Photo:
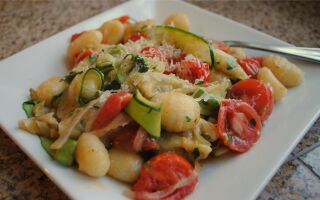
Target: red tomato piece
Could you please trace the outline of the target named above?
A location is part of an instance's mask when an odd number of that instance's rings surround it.
[[[122,15],[124,16],[120,16],[118,19],[121,23],[125,23],[129,21],[128,20],[131,18],[127,15]]]
[[[114,133],[114,137],[112,140],[112,145],[113,147],[123,149],[129,151],[135,151],[137,152],[142,151],[155,150],[159,149],[159,145],[154,139],[150,138],[148,134],[144,131],[141,130],[145,130],[136,123],[132,123],[130,124],[125,126]]]
[[[177,63],[178,63],[185,59],[185,56],[187,56],[183,53],[179,53],[181,54],[177,54],[170,56],[172,57],[166,57],[166,58],[168,62],[168,66],[167,64],[165,71],[162,73],[167,74],[176,74],[177,68],[176,62]]]
[[[132,98],[132,94],[127,92],[120,92],[113,94],[108,98],[104,104],[100,109],[97,114],[92,124],[91,130],[96,130],[104,127],[114,119],[124,108],[130,101]]]
[[[118,130],[113,134],[114,136],[111,140],[112,145],[113,147],[122,149],[128,151],[135,151],[133,147],[133,145],[137,130],[139,129],[139,125],[136,123],[131,123],[123,127]]]
[[[79,53],[75,55],[75,64],[77,64],[83,60],[87,57],[91,55],[93,52],[90,50],[85,50],[81,52],[79,52]]]
[[[167,57],[168,63],[172,63],[174,64],[178,62],[180,62],[185,59],[186,54],[182,53],[174,55],[170,56],[172,57]]]
[[[143,33],[137,33],[133,35],[129,38],[129,40],[134,42],[140,40],[142,38],[146,38],[147,36],[147,34]]]
[[[167,62],[167,60],[165,56],[162,51],[159,48],[152,46],[148,47],[146,47],[141,50],[141,53],[146,57],[153,58],[157,58],[161,61],[163,62]]]
[[[200,62],[200,61],[196,59],[191,59],[193,60],[182,60],[180,63],[177,67],[176,71],[176,75],[181,78],[187,80],[192,83],[196,83],[195,82],[197,79],[200,80],[202,79],[205,83],[208,83],[210,80],[210,73],[209,64],[204,62]]]
[[[258,57],[254,58],[251,58],[237,59],[237,61],[239,64],[248,75],[253,78],[257,78],[256,77],[262,65],[262,58]]]
[[[262,67],[263,57],[252,57],[250,58],[255,60],[259,63],[260,69]]]
[[[142,146],[142,150],[145,151],[154,150],[158,150],[160,147],[160,145],[155,141],[156,140],[150,137],[148,135],[143,142]]]
[[[213,41],[212,44],[214,48],[219,49],[227,53],[230,53],[230,48],[227,44],[222,41]]]
[[[72,42],[78,38],[78,37],[84,33],[84,31],[82,32],[73,34],[71,38],[71,42]]]
[[[171,74],[176,74],[176,68],[172,67],[174,68],[166,68],[164,72],[163,73],[168,75]]]
[[[172,153],[162,153],[150,159],[143,167],[141,171],[140,176],[136,183],[134,184],[133,189],[135,195],[135,199],[144,200],[150,199],[154,199],[179,200],[192,193],[198,181],[198,178],[190,163],[182,157],[176,154]],[[146,195],[146,193],[158,193],[156,197],[150,198],[150,195]],[[183,180],[186,182],[179,187],[174,188]],[[158,194],[161,193],[162,195]]]
[[[262,127],[260,118],[256,111],[248,104],[242,101],[222,101],[220,107],[218,115],[218,127],[217,129],[219,137],[226,146],[230,149],[237,152],[244,152],[250,149],[260,136],[261,127]]]
[[[240,81],[233,85],[231,89],[228,93],[228,97],[231,98],[236,99],[240,99],[246,102],[254,108],[257,112],[261,118],[261,121],[265,121],[270,115],[272,111],[274,102],[272,93],[268,86],[266,84],[259,80],[253,79],[246,79]]]

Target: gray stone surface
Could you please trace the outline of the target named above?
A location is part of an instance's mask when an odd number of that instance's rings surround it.
[[[38,0],[0,0],[0,59],[5,58],[54,34],[125,1],[109,0]],[[188,0],[188,2],[230,18],[286,41],[297,46],[320,47],[320,1],[314,1],[235,1],[210,1]],[[0,130],[0,199],[68,199],[14,143]],[[317,173],[319,172],[319,148],[298,159],[283,165],[258,198],[259,199],[320,199],[319,189],[320,183]],[[319,141],[320,120],[318,120],[293,152],[297,153]]]

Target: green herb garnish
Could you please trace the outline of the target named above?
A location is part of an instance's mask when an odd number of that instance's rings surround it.
[[[188,116],[186,116],[186,120],[187,122],[191,122],[191,118]]]
[[[200,157],[200,152],[199,148],[195,148],[194,147],[193,152],[194,159],[198,159],[196,158]]]

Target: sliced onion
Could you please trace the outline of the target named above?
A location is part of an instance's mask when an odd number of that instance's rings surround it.
[[[195,171],[193,171],[191,175],[178,181],[176,184],[168,188],[154,192],[146,192],[134,191],[134,198],[141,199],[162,199],[166,197],[167,197],[173,193],[178,189],[186,186],[190,184],[195,180],[197,179],[197,172]]]
[[[137,132],[133,142],[133,149],[137,152],[141,151],[143,143],[147,136],[147,133],[144,128],[140,126],[140,127]]]
[[[89,133],[93,134],[99,137],[101,137],[120,127],[122,127],[128,124],[133,120],[126,114],[122,112],[109,123],[104,127],[100,129],[94,130],[87,133]]]
[[[50,147],[53,149],[59,149],[63,146],[70,136],[74,128],[75,128],[82,118],[89,110],[98,100],[99,99],[96,99],[92,101],[77,114],[71,124],[67,129],[65,133],[65,134],[59,136],[59,138],[53,143],[52,143]]]

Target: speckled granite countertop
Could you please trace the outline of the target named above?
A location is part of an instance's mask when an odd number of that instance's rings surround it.
[[[68,27],[121,3],[124,1],[106,0],[55,0],[0,0],[0,59],[5,58]],[[314,1],[229,1],[214,1],[187,0],[189,2],[237,21],[298,46],[320,47],[320,1]],[[320,137],[320,120],[318,120],[291,154],[291,161],[284,164],[259,196],[259,200],[270,199],[320,199],[320,149],[319,145]],[[14,143],[0,129],[0,199],[68,199]]]

